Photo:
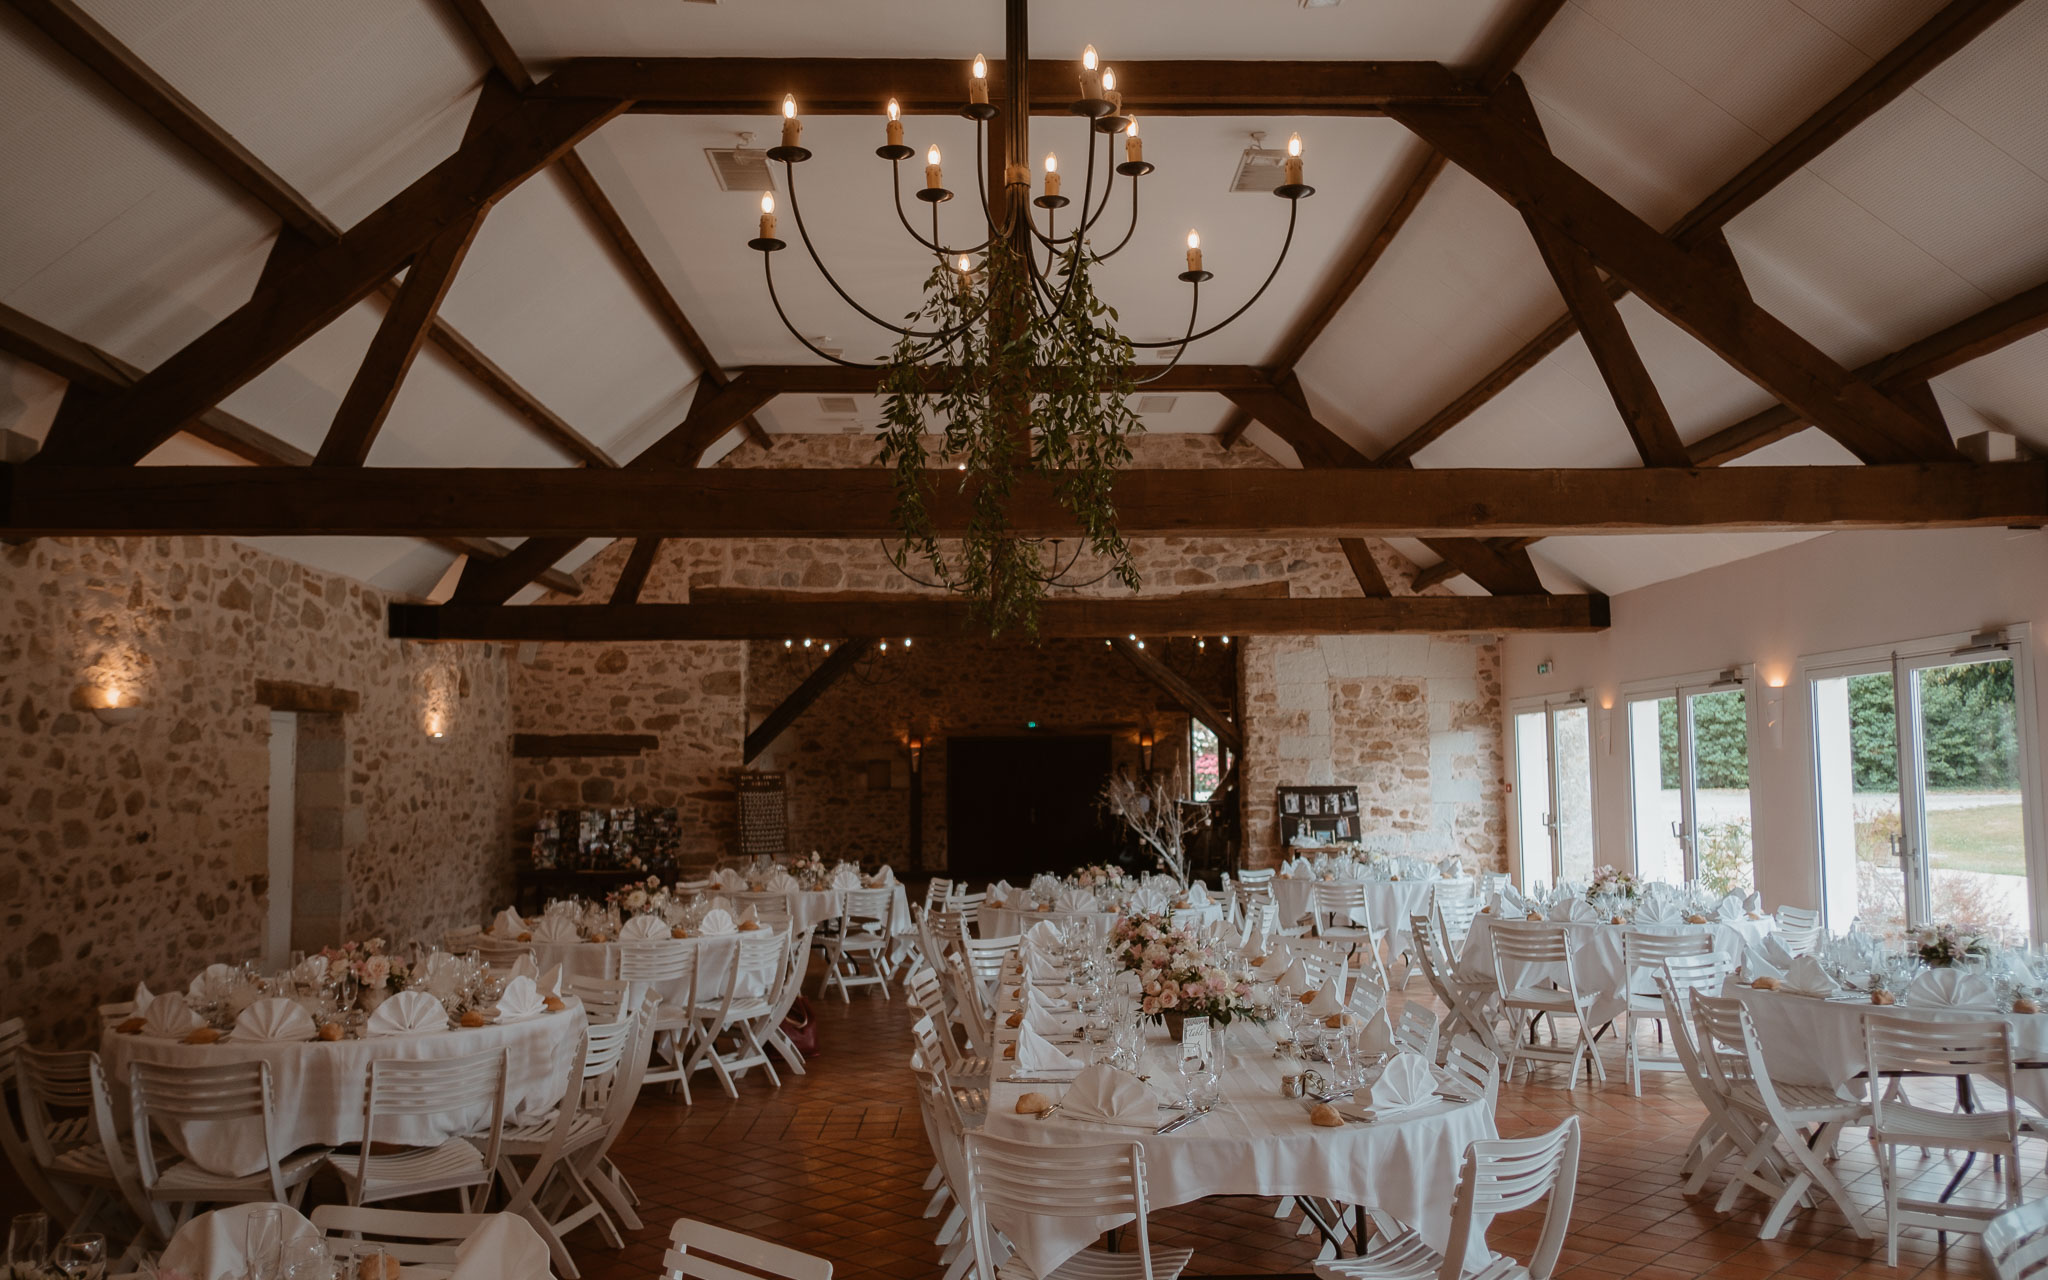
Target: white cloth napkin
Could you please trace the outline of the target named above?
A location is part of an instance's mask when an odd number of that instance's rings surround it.
[[[794,891],[799,887],[796,878],[786,869],[776,868],[764,879],[764,891],[769,892],[785,893]],[[856,870],[853,885],[844,887],[858,887],[858,874]]]
[[[530,932],[523,917],[514,908],[508,907],[499,913],[493,920],[490,931],[493,936],[509,940],[516,940],[521,933]]]
[[[544,1001],[535,981],[526,977],[515,977],[506,985],[498,1001],[498,1019],[501,1023],[518,1021],[546,1012]]]
[[[1306,857],[1298,856],[1283,866],[1283,872],[1291,879],[1312,879],[1314,875],[1313,866]]]
[[[1067,1009],[1071,1007],[1067,1001],[1048,996],[1041,990],[1027,981],[1023,988],[1023,1002],[1026,1008],[1050,1011]]]
[[[1760,893],[1753,892],[1747,895],[1743,901],[1744,914],[1762,914],[1762,901]]]
[[[1027,953],[1020,950],[1024,974],[1034,982],[1064,983],[1067,977],[1066,972],[1057,966],[1048,958],[1034,950]]]
[[[562,967],[559,963],[549,967],[535,979],[537,993],[545,1000],[550,997],[561,998],[560,984],[562,975]]]
[[[1906,993],[1908,1004],[1917,1007],[1993,1007],[1996,989],[1988,978],[1950,968],[1935,968],[1923,973],[1911,982]]]
[[[836,890],[850,890],[862,888],[861,876],[858,867],[842,861],[834,869],[831,874],[831,887]]]
[[[1658,901],[1639,908],[1635,916],[1635,924],[1649,926],[1669,926],[1683,923],[1683,917],[1674,905],[1667,902]]]
[[[1209,893],[1204,883],[1200,881],[1194,881],[1187,887],[1186,900],[1190,908],[1202,908],[1209,905]]]
[[[1316,984],[1303,958],[1296,955],[1288,966],[1276,984],[1282,991],[1297,994],[1313,989]]]
[[[533,955],[530,951],[521,954],[514,963],[511,970],[511,976],[535,978],[539,977],[539,966]]]
[[[134,1007],[137,1012],[145,1011],[155,996],[144,982],[139,981],[134,989],[133,1000]]]
[[[1060,912],[1085,913],[1097,910],[1097,900],[1091,891],[1077,887],[1069,887],[1061,890],[1056,896],[1054,905]],[[1134,898],[1134,910],[1143,909],[1136,907]]]
[[[1060,1100],[1061,1113],[1069,1118],[1104,1123],[1152,1127],[1158,1123],[1158,1108],[1149,1089],[1133,1075],[1103,1063],[1082,1070]]]
[[[1028,1074],[1079,1069],[1083,1064],[1064,1053],[1026,1023],[1018,1028],[1016,1067],[1019,1072]]]
[[[1602,919],[1600,913],[1589,903],[1576,897],[1552,910],[1552,919],[1574,923],[1599,923]]]
[[[237,1041],[307,1041],[315,1037],[316,1028],[312,1018],[296,1001],[280,996],[256,1001],[237,1018],[234,1033]]]
[[[1040,921],[1027,930],[1020,944],[1020,949],[1027,945],[1035,950],[1042,948],[1055,948],[1059,945],[1060,937],[1057,928],[1049,921]]]
[[[1780,989],[1792,994],[1825,998],[1839,992],[1839,985],[1825,971],[1817,958],[1809,955],[1801,955],[1792,960],[1780,982]]]
[[[567,917],[555,915],[544,918],[531,929],[532,941],[555,944],[575,943],[580,936],[575,922]]]
[[[544,1241],[525,1219],[514,1213],[495,1213],[457,1248],[455,1264],[447,1280],[547,1280],[551,1276],[549,1251]]]
[[[1317,990],[1314,998],[1307,1007],[1310,1012],[1322,1016],[1343,1012],[1343,1006],[1338,996],[1338,989],[1341,985],[1341,980],[1333,977]]]
[[[745,878],[734,868],[721,868],[714,872],[712,878],[720,888],[729,891],[743,890],[746,886]]]
[[[1435,1092],[1435,1078],[1429,1064],[1416,1052],[1402,1052],[1391,1058],[1370,1090],[1370,1107],[1377,1117],[1403,1111],[1430,1101]]]
[[[620,941],[625,942],[665,939],[671,936],[671,929],[664,919],[653,915],[638,915],[625,922],[620,931]]]
[[[1517,914],[1526,914],[1529,905],[1526,898],[1512,882],[1502,884],[1499,896],[1507,908]]]
[[[1135,913],[1165,913],[1171,909],[1172,896],[1169,891],[1161,887],[1155,885],[1142,888],[1132,894],[1130,900],[1130,910]]]
[[[1057,1017],[1040,1005],[1028,1005],[1024,1010],[1024,1017],[1021,1025],[1030,1027],[1039,1034],[1046,1037],[1062,1036],[1067,1034],[1067,1029]]]
[[[985,902],[988,906],[1003,906],[1009,904],[1016,891],[1005,879],[991,885],[986,893]]]
[[[387,998],[370,1017],[365,1026],[365,1034],[383,1036],[443,1030],[448,1027],[448,1017],[440,1001],[425,992],[414,990],[403,990]]]
[[[760,921],[757,904],[749,903],[740,913],[735,923],[735,928],[751,925],[759,927]]]
[[[325,982],[328,975],[329,964],[326,955],[316,953],[305,958],[292,971],[293,982],[303,987],[317,987]]]
[[[866,881],[867,886],[873,888],[892,887],[895,883],[895,877],[892,866],[884,864],[873,878]]]
[[[175,1270],[195,1280],[238,1280],[249,1270],[245,1250],[249,1218],[268,1210],[281,1214],[281,1239],[318,1238],[321,1232],[293,1208],[273,1203],[255,1203],[232,1206],[198,1215],[177,1230],[168,1243],[158,1263],[159,1272]]]
[[[144,1022],[142,1033],[152,1037],[177,1038],[203,1025],[203,1021],[190,1007],[185,997],[174,991],[155,996],[143,1012]]]
[[[215,963],[209,965],[191,980],[187,992],[188,998],[199,999],[204,995],[207,985],[214,984],[223,990],[237,980],[236,969],[224,963]]]
[[[698,932],[706,936],[729,934],[736,932],[737,926],[730,912],[725,909],[714,907],[706,913],[700,922]]]

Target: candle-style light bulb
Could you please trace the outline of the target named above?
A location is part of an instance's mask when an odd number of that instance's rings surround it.
[[[1128,162],[1135,163],[1143,162],[1142,142],[1139,136],[1139,130],[1138,123],[1135,117],[1130,117],[1128,121],[1126,144],[1126,157]]]
[[[938,146],[935,142],[929,147],[925,169],[926,189],[936,189],[942,187],[941,153]]]
[[[1084,69],[1091,71],[1096,70],[1098,65],[1098,56],[1094,45],[1090,44],[1084,47],[1082,62]]]
[[[800,138],[802,123],[797,114],[797,107],[792,94],[786,94],[782,109],[784,118],[782,128],[782,147],[794,148],[800,146]]]
[[[1044,195],[1048,197],[1059,197],[1061,189],[1061,177],[1057,170],[1056,154],[1048,153],[1045,159],[1045,180]]]
[[[891,147],[899,147],[903,145],[903,127],[901,122],[900,109],[897,99],[891,98],[887,105],[887,119],[885,127],[886,144]]]
[[[1287,157],[1284,163],[1284,179],[1287,184],[1300,186],[1303,182],[1303,163],[1302,155],[1303,145],[1299,133],[1294,133],[1290,138],[1287,147]]]
[[[970,81],[970,104],[988,104],[988,73],[986,60],[982,55],[977,54],[972,65]]]
[[[1199,235],[1195,230],[1191,229],[1187,238],[1187,251],[1186,256],[1187,268],[1189,272],[1203,272],[1203,261]]]
[[[1116,80],[1113,68],[1105,66],[1102,72],[1102,82],[1103,97],[1110,102],[1114,113],[1121,114],[1122,96],[1116,85]]]
[[[759,237],[763,239],[774,239],[777,222],[773,191],[763,193],[760,204],[761,211]]]
[[[119,689],[113,688],[109,688],[106,695],[108,708],[114,708],[119,706],[121,701],[121,693]]]
[[[962,254],[958,259],[958,268],[961,273],[965,274],[971,272],[971,263],[968,255]]]
[[[1092,44],[1085,47],[1082,58],[1082,74],[1080,78],[1081,93],[1084,100],[1100,100],[1103,96],[1103,80],[1098,68],[1098,55]]]

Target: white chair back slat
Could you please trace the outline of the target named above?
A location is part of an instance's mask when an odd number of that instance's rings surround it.
[[[689,1219],[677,1219],[670,1233],[671,1247],[663,1254],[664,1280],[762,1280],[763,1276],[789,1280],[830,1280],[833,1265],[829,1260],[721,1227]]]

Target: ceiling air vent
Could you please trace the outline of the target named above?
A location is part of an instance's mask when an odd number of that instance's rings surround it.
[[[1140,397],[1137,408],[1140,414],[1162,414],[1172,412],[1177,404],[1177,397],[1164,395],[1146,395]]]
[[[706,148],[705,153],[722,190],[756,194],[775,189],[765,151],[741,147],[726,148]]]
[[[1272,193],[1283,181],[1286,154],[1283,150],[1267,149],[1255,145],[1243,151],[1230,191],[1236,193]]]
[[[820,413],[828,417],[854,417],[857,413],[857,402],[852,396],[821,396],[817,398]]]

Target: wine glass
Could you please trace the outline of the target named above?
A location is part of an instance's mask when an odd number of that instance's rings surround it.
[[[63,1236],[52,1255],[52,1262],[55,1272],[69,1280],[103,1280],[106,1264],[106,1237],[97,1233],[74,1233]]]
[[[28,1213],[15,1216],[11,1219],[6,1258],[10,1280],[40,1280],[49,1264],[48,1215],[41,1213]]]
[[[257,1209],[246,1219],[244,1253],[248,1268],[248,1280],[281,1280],[280,1268],[284,1219],[279,1208]]]
[[[1184,1110],[1195,1111],[1201,1103],[1203,1078],[1208,1072],[1208,1066],[1205,1059],[1184,1054],[1177,1065],[1181,1094],[1181,1104]]]
[[[332,1264],[322,1240],[316,1236],[302,1236],[285,1241],[280,1250],[280,1275],[283,1280],[328,1280],[332,1273]]]

